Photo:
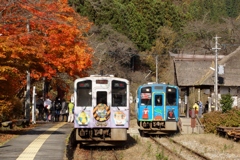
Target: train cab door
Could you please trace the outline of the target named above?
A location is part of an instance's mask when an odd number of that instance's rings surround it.
[[[164,106],[165,102],[164,93],[153,93],[153,106],[152,104],[153,108],[152,110],[153,112],[153,117],[152,117],[153,119],[151,120],[160,120],[160,121],[165,119],[165,104]]]

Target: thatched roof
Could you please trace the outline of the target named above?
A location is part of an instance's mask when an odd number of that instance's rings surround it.
[[[215,55],[198,55],[176,54],[170,53],[170,56],[173,58],[175,66],[176,76],[178,86],[188,86],[209,85],[214,85],[215,80],[214,82],[215,71],[211,70],[210,67],[215,68]],[[240,86],[240,47],[233,52],[226,56],[220,55],[218,57],[218,65],[224,65],[224,74],[222,75],[218,75],[224,78],[224,82],[223,86]]]

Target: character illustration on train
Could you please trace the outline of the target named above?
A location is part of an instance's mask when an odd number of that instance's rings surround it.
[[[150,83],[139,86],[136,93],[136,107],[135,105],[138,126],[140,127],[139,130],[141,135],[150,134],[148,135],[155,134],[170,134],[175,133],[179,131],[179,96],[180,92],[178,86],[169,85],[162,83]]]

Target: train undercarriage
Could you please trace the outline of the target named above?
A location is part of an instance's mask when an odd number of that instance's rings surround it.
[[[139,129],[141,135],[143,136],[147,134],[151,135],[153,134],[158,135],[162,135],[173,134],[179,132],[179,127],[178,122],[174,121],[138,121]]]
[[[127,129],[125,128],[77,128],[76,131],[76,140],[79,141],[126,141],[127,139]]]
[[[75,128],[76,137],[76,141],[81,143],[81,145],[86,146],[120,146],[124,144],[127,140],[127,130],[126,128],[120,129],[102,128],[82,128],[77,128],[76,130]]]

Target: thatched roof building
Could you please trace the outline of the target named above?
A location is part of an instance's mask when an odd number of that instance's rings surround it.
[[[215,72],[213,69],[215,68],[215,55],[198,55],[182,54],[178,54],[170,53],[171,58],[172,56],[174,66],[175,74],[175,79],[176,85],[178,85],[189,97],[188,103],[191,105],[196,100],[205,101],[212,97],[214,102],[214,96]],[[229,93],[235,98],[234,102],[234,106],[240,106],[240,46],[235,51],[226,56],[222,55],[218,55],[218,64],[224,68],[224,73],[218,76],[223,78],[224,80],[223,84],[218,84],[218,92],[220,97],[222,93],[223,94]]]
[[[215,71],[209,68],[215,68],[215,55],[196,55],[182,54],[178,54],[170,53],[170,55],[173,59],[175,67],[176,79],[177,85],[181,87],[188,86],[214,85],[214,81]],[[221,86],[240,86],[240,47],[233,52],[226,56],[220,55],[218,55],[218,65],[223,65],[224,67],[224,74],[220,75],[218,75],[224,78],[224,84],[221,84]]]

